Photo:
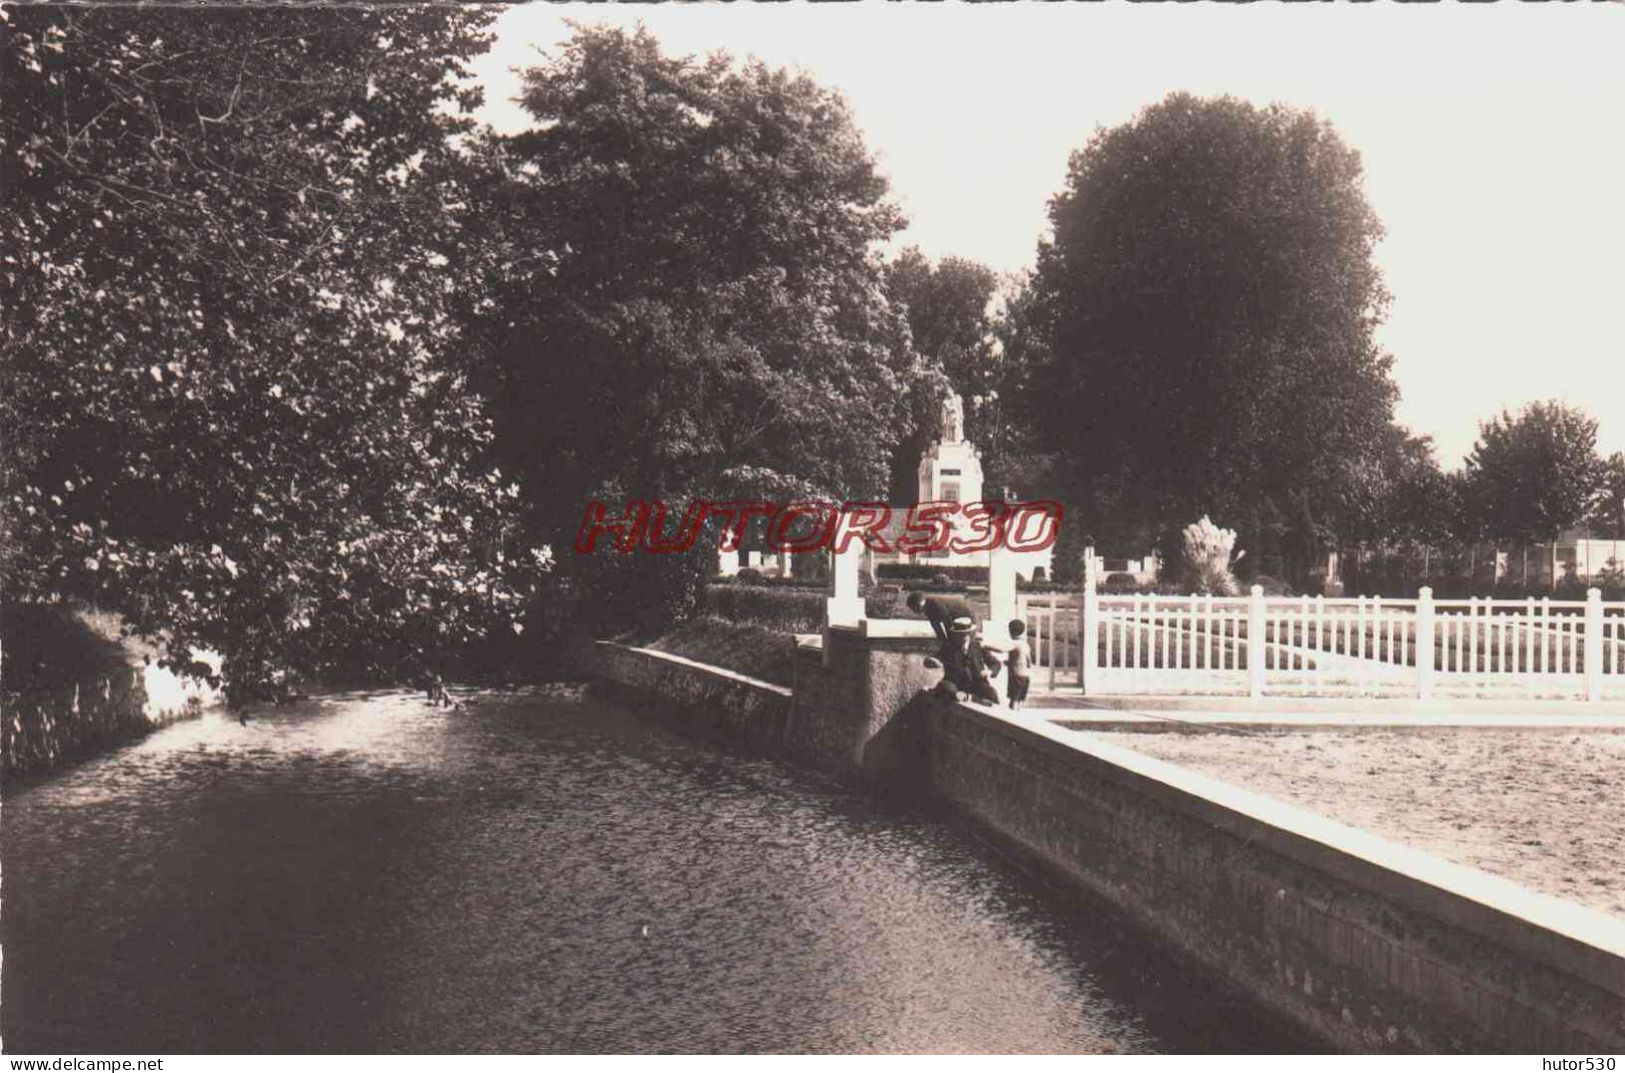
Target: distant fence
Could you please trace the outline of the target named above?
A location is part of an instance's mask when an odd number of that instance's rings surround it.
[[[1594,580],[1602,580],[1610,569],[1625,570],[1625,540],[1576,538],[1550,543],[1505,546],[1479,544],[1444,547],[1415,546],[1403,548],[1349,548],[1339,553],[1337,570],[1346,591],[1365,594],[1412,595],[1425,584],[1440,592],[1489,595],[1495,589],[1512,589],[1539,594],[1566,588],[1580,589]]]
[[[1605,602],[1597,589],[1585,600],[1435,600],[1426,588],[1419,599],[1293,597],[1265,598],[1257,587],[1246,597],[1175,596],[1025,595],[1018,599],[1040,681],[1051,689],[1079,688],[1090,694],[1177,694],[1276,696],[1448,696],[1625,699],[1625,601]]]

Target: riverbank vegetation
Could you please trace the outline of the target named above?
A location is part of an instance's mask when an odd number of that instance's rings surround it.
[[[1166,539],[1203,512],[1240,531],[1248,569],[1294,577],[1334,542],[1420,539],[1455,524],[1458,485],[1440,474],[1427,443],[1395,425],[1388,357],[1372,341],[1387,298],[1370,253],[1382,230],[1364,198],[1358,156],[1322,119],[1291,109],[1175,95],[1093,139],[1075,155],[1030,278],[1005,281],[973,261],[884,251],[906,222],[844,99],[806,76],[726,57],[672,57],[646,32],[584,27],[524,75],[525,129],[506,135],[478,126],[468,61],[487,47],[491,12],[467,7],[193,12],[56,7],[7,9],[4,209],[5,369],[0,583],[12,604],[90,603],[115,613],[177,663],[197,647],[220,651],[232,700],[271,695],[280,679],[382,681],[479,664],[530,664],[571,636],[657,635],[706,610],[713,555],[565,555],[588,502],[885,498],[903,494],[943,393],[957,390],[987,465],[989,489],[1067,500],[1056,579],[1068,584],[1085,541]],[[1472,469],[1484,483],[1543,464],[1541,428],[1580,445],[1586,427],[1539,413],[1489,431]],[[1576,456],[1561,475],[1600,482],[1587,507],[1601,523],[1622,525],[1619,473]]]
[[[795,643],[794,633],[757,623],[741,622],[708,614],[694,618],[674,628],[648,645],[653,649],[730,670],[786,687],[791,686]]]
[[[9,601],[47,604],[77,597],[113,610],[180,660],[195,646],[221,651],[234,700],[266,694],[278,672],[395,674],[418,657],[506,628],[525,601],[539,563],[514,526],[513,484],[489,465],[490,422],[446,356],[445,281],[424,238],[442,227],[470,99],[449,79],[484,45],[482,14],[449,9],[211,13],[44,8],[8,11],[6,143],[15,149],[3,186],[7,257],[6,351],[3,584]]]

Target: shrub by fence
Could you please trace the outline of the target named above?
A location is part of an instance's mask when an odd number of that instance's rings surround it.
[[[803,576],[792,576],[788,577],[763,575],[752,568],[747,568],[730,577],[721,575],[712,578],[709,583],[714,586],[737,585],[755,587],[826,592],[829,585],[828,579],[816,579]]]
[[[988,581],[988,569],[983,566],[951,565],[939,565],[927,563],[883,563],[876,566],[876,575],[879,579],[902,581],[928,582],[936,580],[941,575],[945,575],[951,583],[967,585],[986,585]]]
[[[704,598],[704,608],[707,613],[732,622],[759,625],[786,633],[817,633],[823,626],[827,595],[823,589],[734,584],[707,586]],[[906,616],[902,591],[889,588],[877,588],[865,597],[867,615],[872,618],[895,618]]]

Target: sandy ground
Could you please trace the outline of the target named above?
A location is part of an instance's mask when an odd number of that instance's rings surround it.
[[[1625,918],[1625,732],[1428,728],[1313,731],[1098,733],[1102,739],[1193,769],[1431,853]]]

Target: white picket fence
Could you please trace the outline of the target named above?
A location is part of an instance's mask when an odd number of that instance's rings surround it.
[[[1340,696],[1625,698],[1625,602],[1604,602],[1596,589],[1586,601],[1434,600],[1425,588],[1418,600],[1267,598],[1257,588],[1247,597],[1170,596],[1026,595],[1019,598],[1041,687],[1055,690],[1077,688],[1088,694],[1185,694],[1275,696]]]

